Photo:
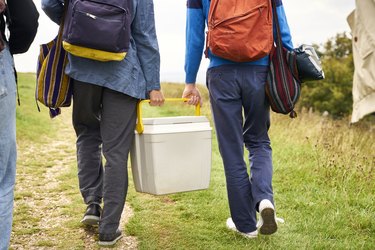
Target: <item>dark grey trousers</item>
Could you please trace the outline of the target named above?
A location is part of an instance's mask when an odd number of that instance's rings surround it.
[[[113,90],[92,84],[75,81],[73,95],[73,124],[77,137],[77,155],[79,186],[81,193],[86,204],[93,202],[101,203],[102,197],[104,205],[99,225],[99,233],[114,233],[118,227],[122,212],[124,207],[128,185],[128,181],[127,164],[129,151],[134,137],[134,131],[136,120],[136,107],[137,99]],[[103,168],[102,158],[102,154],[105,159],[105,165]]]

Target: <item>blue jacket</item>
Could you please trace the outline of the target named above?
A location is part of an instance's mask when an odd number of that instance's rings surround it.
[[[205,44],[205,28],[207,24],[208,15],[210,3],[210,0],[187,0],[186,38],[185,72],[186,74],[185,83],[195,83],[201,60]],[[289,50],[293,49],[292,39],[291,37],[284,10],[281,0],[276,0],[276,9],[278,16],[283,45]],[[209,57],[210,61],[209,68],[227,64],[235,64],[236,62],[231,61],[212,55],[214,54],[209,53]],[[256,61],[248,62],[242,64],[263,65],[267,66],[269,63],[269,55]]]
[[[155,27],[153,0],[133,0],[133,13],[131,29],[131,41],[130,48],[124,60],[119,62],[115,61],[107,62],[101,62],[74,56],[69,54],[69,62],[65,72],[74,79],[84,82],[90,83],[108,88],[128,95],[140,99],[148,98],[149,90],[160,90],[160,57],[158,44]],[[42,0],[42,9],[54,22],[59,23],[63,14],[63,0]]]

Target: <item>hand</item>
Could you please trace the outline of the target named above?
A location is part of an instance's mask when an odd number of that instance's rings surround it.
[[[5,9],[6,5],[4,0],[0,0],[0,13],[2,13]]]
[[[188,102],[186,102],[190,105],[197,105],[198,103],[202,106],[203,103],[199,89],[196,86],[196,84],[187,84],[189,83],[185,84],[185,88],[182,95],[182,98],[189,98]]]
[[[153,106],[162,106],[164,103],[164,96],[161,90],[153,90],[149,92],[150,98],[150,105]]]

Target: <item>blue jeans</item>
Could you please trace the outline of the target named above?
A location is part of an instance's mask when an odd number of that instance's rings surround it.
[[[16,86],[13,65],[13,60],[7,47],[4,50],[0,52],[0,250],[4,250],[8,249],[12,225],[13,203],[16,168]]]
[[[209,90],[211,106],[218,139],[219,148],[223,161],[225,172],[229,205],[232,218],[238,230],[245,233],[256,231],[256,214],[257,204],[263,199],[268,199],[273,203],[272,178],[272,151],[268,134],[270,123],[269,104],[265,96],[265,83],[268,70],[268,66],[250,65],[224,65],[208,69],[207,76],[207,85]],[[244,144],[249,152],[250,168],[250,179],[244,157]]]

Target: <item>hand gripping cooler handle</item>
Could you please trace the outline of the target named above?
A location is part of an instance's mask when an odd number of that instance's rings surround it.
[[[136,132],[137,130],[138,134],[142,134],[144,130],[144,127],[142,119],[142,112],[141,105],[146,102],[148,103],[151,101],[148,99],[146,100],[142,100],[137,103],[137,117]],[[185,102],[189,100],[188,98],[166,98],[165,101],[168,102]],[[200,104],[198,103],[195,107],[195,116],[200,116]]]

